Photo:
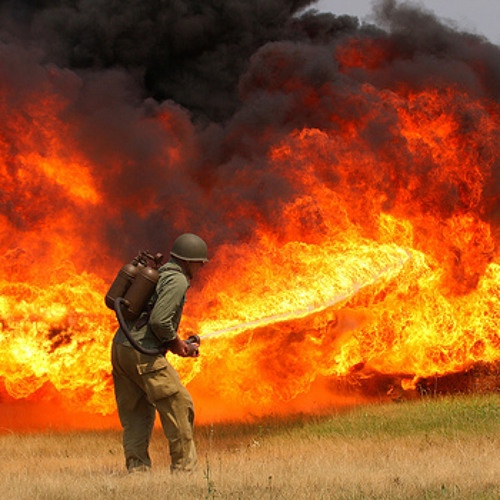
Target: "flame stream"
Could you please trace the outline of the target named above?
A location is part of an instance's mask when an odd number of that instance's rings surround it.
[[[203,340],[228,334],[236,334],[246,330],[253,329],[286,320],[303,318],[310,315],[323,311],[350,299],[362,289],[375,283],[383,277],[387,278],[396,275],[412,257],[411,251],[407,249],[402,249],[406,254],[408,258],[391,263],[384,267],[378,272],[374,273],[372,279],[359,283],[353,283],[351,290],[337,295],[333,298],[319,305],[311,304],[306,307],[287,312],[262,317],[254,320],[241,323],[204,334],[199,337]]]

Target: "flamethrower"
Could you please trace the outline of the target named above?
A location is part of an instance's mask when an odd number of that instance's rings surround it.
[[[168,347],[160,349],[147,349],[140,345],[133,337],[130,332],[127,321],[136,321],[143,312],[147,310],[147,305],[156,287],[159,276],[158,269],[162,265],[163,255],[159,253],[153,255],[146,251],[141,251],[131,262],[126,264],[121,268],[106,295],[105,300],[106,306],[114,311],[121,329],[133,347],[143,354],[155,356],[166,352]],[[189,344],[200,344],[201,340],[198,335],[192,335],[184,343]],[[149,315],[146,315],[143,325],[147,322]]]

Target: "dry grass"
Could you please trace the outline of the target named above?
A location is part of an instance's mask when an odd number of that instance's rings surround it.
[[[169,472],[167,444],[160,431],[155,431],[152,444],[153,469],[151,473],[128,475],[124,472],[120,433],[115,431],[63,434],[16,435],[8,433],[0,436],[1,482],[2,499],[122,499],[135,498],[202,499],[206,498],[237,499],[409,499],[418,498],[495,499],[500,497],[500,395],[477,396],[364,407],[342,414],[319,418],[306,417],[286,420],[268,419],[254,424],[216,425],[196,429],[200,463],[199,470],[192,476],[172,477]]]

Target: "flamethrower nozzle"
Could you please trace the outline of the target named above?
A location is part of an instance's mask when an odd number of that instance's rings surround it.
[[[201,340],[199,336],[195,334],[188,336],[188,339],[184,340],[184,342],[188,347],[189,345],[192,353],[191,356],[194,357],[198,357],[199,355],[199,347],[201,343]]]
[[[199,345],[201,344],[201,340],[200,336],[194,334],[192,335],[191,335],[184,341],[189,344],[191,343],[195,343]]]

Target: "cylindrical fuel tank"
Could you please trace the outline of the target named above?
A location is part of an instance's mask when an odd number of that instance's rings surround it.
[[[135,319],[139,316],[146,306],[155,289],[159,275],[158,271],[151,267],[147,266],[140,269],[132,284],[128,289],[123,298],[124,298],[128,309],[122,312],[126,320],[131,320]]]
[[[130,263],[127,263],[121,268],[109,289],[105,297],[105,303],[108,308],[114,310],[114,303],[116,298],[124,296],[138,274],[140,269],[136,260]]]

